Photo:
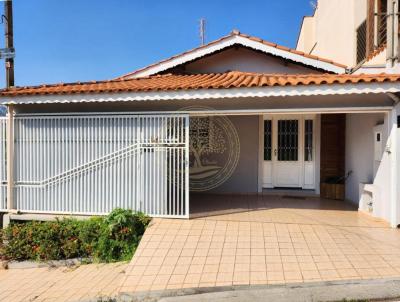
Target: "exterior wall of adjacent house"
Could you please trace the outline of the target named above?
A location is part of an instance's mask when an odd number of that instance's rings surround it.
[[[357,65],[356,58],[357,45],[356,36],[356,30],[367,17],[367,0],[318,0],[318,6],[313,16],[306,16],[303,21],[300,31],[297,46],[297,50],[323,57],[325,57],[346,65],[349,67],[353,67]],[[386,51],[383,51],[365,62],[362,70],[357,70],[356,73],[379,73],[385,70],[386,58]],[[377,66],[381,66],[379,70],[375,70]]]
[[[351,67],[356,65],[356,37],[355,33],[358,26],[365,20],[367,11],[367,0],[319,0],[317,9],[315,11],[314,16],[306,17],[301,29],[297,46],[297,50],[303,51],[314,55],[328,58]]]
[[[396,226],[400,224],[400,186],[398,185],[400,180],[400,129],[398,124],[394,124],[394,136],[396,137],[395,142],[395,150],[394,154],[396,155],[396,159],[394,161],[395,164],[393,165],[393,161],[391,166],[394,166],[392,169],[396,176],[392,179],[396,182],[392,187],[393,195],[394,193],[393,199],[395,203],[395,205],[394,214],[393,214],[395,222],[393,226]],[[400,115],[400,104],[399,104],[394,108],[393,113],[396,117]]]
[[[359,183],[375,184],[380,188],[382,200],[390,200],[385,196],[388,190],[382,190],[385,183],[382,183],[382,178],[388,178],[387,159],[382,160],[377,171],[374,171],[374,135],[373,128],[378,125],[384,125],[387,129],[387,119],[385,124],[385,114],[347,114],[346,119],[346,171],[353,171],[346,182],[346,198],[358,206],[360,197],[359,192]],[[377,205],[377,214],[382,217],[388,217],[387,208],[388,202]],[[383,131],[382,141],[386,143],[388,138],[387,131]],[[384,154],[381,155],[383,159]]]
[[[316,20],[315,16],[305,16],[304,15],[302,24],[300,30],[297,43],[297,49],[304,52],[308,54],[312,53],[315,46],[316,41],[315,32],[315,20]]]
[[[238,48],[232,48],[208,57],[202,59],[196,62],[190,63],[185,65],[185,71],[191,73],[220,73],[230,71],[237,71],[263,73],[298,74],[319,73],[315,70],[301,65],[289,63],[283,59],[275,57],[241,47]]]
[[[358,69],[353,73],[356,74],[375,74],[379,73],[388,72],[386,65],[386,58],[387,54],[386,53],[386,49],[384,49],[366,62]]]
[[[386,114],[347,114],[346,124],[346,171],[354,171],[346,183],[346,199],[356,204],[360,204],[360,209],[369,212],[366,208],[362,208],[358,185],[361,183],[373,184],[374,190],[374,195],[371,214],[375,217],[381,218],[389,222],[394,227],[400,224],[400,195],[398,183],[398,176],[400,172],[400,165],[398,164],[400,143],[400,131],[395,120],[400,113],[400,104],[390,113]],[[374,132],[374,128],[382,132],[382,147],[380,152],[376,153],[374,147],[376,136]]]

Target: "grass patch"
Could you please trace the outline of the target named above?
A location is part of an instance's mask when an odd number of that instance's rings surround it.
[[[149,217],[141,213],[136,213],[129,210],[115,209],[108,216],[102,217],[94,217],[87,220],[67,219],[61,219],[49,222],[40,222],[34,221],[22,223],[15,222],[0,232],[0,257],[4,259],[21,261],[26,260],[42,261],[55,260],[62,260],[74,258],[91,258],[97,262],[108,262],[125,261],[130,260],[134,253],[146,228],[150,221]]]

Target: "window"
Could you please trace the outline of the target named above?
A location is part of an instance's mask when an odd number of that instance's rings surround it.
[[[278,161],[298,161],[298,120],[278,120]]]
[[[367,51],[366,36],[367,38],[367,22],[365,19],[357,29],[356,33],[357,37],[357,64],[358,64],[362,62],[366,59]]]
[[[312,161],[313,159],[313,120],[305,120],[305,133],[304,131],[305,138],[304,143],[305,141],[305,147],[304,160],[307,161]]]
[[[272,121],[270,120],[264,120],[264,160],[267,161],[271,161],[272,157]]]
[[[378,0],[377,11],[377,40],[377,47],[382,47],[380,46],[386,45],[387,37],[387,0]]]
[[[384,46],[387,42],[387,0],[367,0],[367,15],[366,20],[356,29],[357,51],[356,49],[357,64],[359,64],[366,60],[375,50]]]

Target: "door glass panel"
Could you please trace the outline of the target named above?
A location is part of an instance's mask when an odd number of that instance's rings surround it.
[[[272,153],[272,121],[270,120],[264,120],[264,160],[267,161],[271,161]]]
[[[313,159],[313,120],[305,120],[305,133],[304,131],[305,139],[305,154],[304,152],[305,157],[304,160],[307,161],[312,161]]]
[[[277,153],[279,161],[298,161],[298,120],[278,120],[278,140]]]

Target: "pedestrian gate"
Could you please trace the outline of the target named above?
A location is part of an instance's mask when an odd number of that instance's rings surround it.
[[[118,207],[141,211],[151,216],[184,218],[189,216],[189,159],[189,116],[178,115],[147,115],[39,116],[17,116],[14,120],[14,195],[13,208],[22,212],[99,215],[106,214]]]

